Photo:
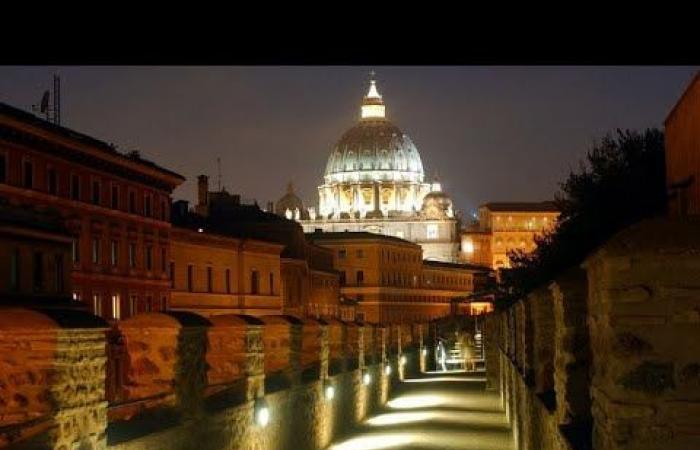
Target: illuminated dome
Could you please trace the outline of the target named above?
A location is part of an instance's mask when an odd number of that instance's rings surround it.
[[[383,101],[376,88],[375,80],[372,80],[368,94],[363,100],[359,122],[344,133],[333,149],[326,166],[325,177],[326,183],[349,181],[387,181],[396,180],[422,182],[424,176],[422,162],[417,149],[409,137],[385,117],[385,107]]]

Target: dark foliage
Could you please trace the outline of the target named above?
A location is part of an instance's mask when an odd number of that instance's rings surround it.
[[[608,134],[589,153],[577,172],[572,171],[569,176],[560,186],[561,192],[554,198],[561,212],[557,227],[550,233],[536,239],[537,249],[528,255],[517,249],[509,254],[512,268],[503,271],[497,306],[506,306],[539,286],[552,280],[561,272],[582,262],[588,254],[601,245],[615,233],[642,219],[665,213],[666,204],[664,138],[663,132],[657,129],[648,129],[643,132],[617,130],[615,134]]]

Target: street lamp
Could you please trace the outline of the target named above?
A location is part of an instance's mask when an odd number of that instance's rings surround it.
[[[270,418],[270,410],[268,405],[266,401],[262,398],[258,398],[255,402],[254,411],[255,423],[259,426],[265,428],[269,422]]]

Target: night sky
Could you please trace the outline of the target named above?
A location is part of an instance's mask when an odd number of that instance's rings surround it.
[[[123,151],[138,149],[146,158],[184,175],[189,180],[175,192],[175,198],[195,199],[195,177],[202,172],[211,176],[212,188],[216,187],[217,157],[221,158],[222,186],[264,206],[267,201],[279,199],[291,179],[308,207],[317,203],[316,186],[321,183],[328,155],[341,134],[358,119],[360,102],[367,89],[369,70],[376,69],[378,87],[387,106],[387,116],[412,138],[419,151],[428,177],[436,173],[458,208],[467,213],[483,202],[552,199],[558,184],[605,132],[619,128],[659,127],[698,68],[677,67],[229,67],[0,67],[0,101],[28,110],[50,86],[52,73],[59,72],[62,84],[62,125],[117,145]]]

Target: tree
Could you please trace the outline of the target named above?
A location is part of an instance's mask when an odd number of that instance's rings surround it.
[[[617,130],[615,134],[609,133],[589,151],[577,172],[572,171],[564,182],[560,184],[560,191],[554,199],[561,212],[557,225],[553,231],[536,239],[537,249],[528,254],[518,250],[509,253],[512,268],[503,271],[498,306],[505,306],[522,297],[539,286],[550,281],[563,271],[581,263],[587,255],[601,245],[615,233],[643,219],[664,213],[666,208],[664,137],[663,132],[657,129],[648,129],[643,132]]]

